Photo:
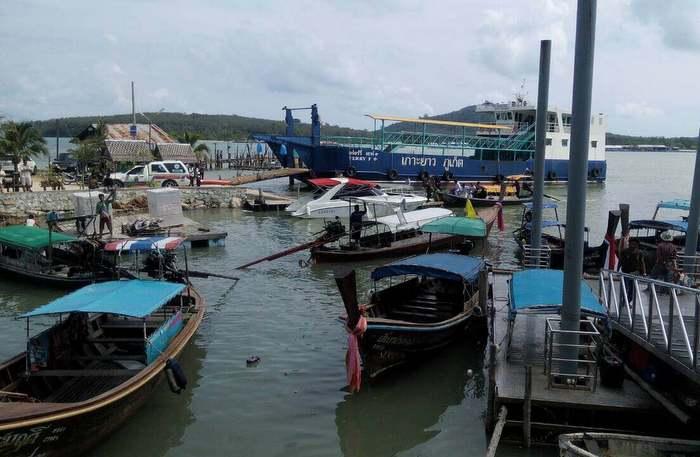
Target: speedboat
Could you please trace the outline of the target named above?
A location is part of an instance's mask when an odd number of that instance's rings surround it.
[[[385,216],[394,214],[393,208],[400,208],[404,211],[413,211],[426,203],[426,197],[408,193],[387,192],[374,182],[351,178],[318,178],[307,181],[317,188],[312,195],[301,198],[284,209],[293,216],[304,218],[348,218],[352,210],[352,205],[348,203],[348,199],[359,200],[368,208],[368,218]]]

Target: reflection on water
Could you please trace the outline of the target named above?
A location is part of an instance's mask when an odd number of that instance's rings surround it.
[[[142,410],[91,455],[111,457],[156,456],[357,456],[428,456],[483,455],[486,445],[483,427],[485,404],[480,352],[466,342],[373,385],[367,385],[359,395],[345,394],[344,352],[348,340],[337,318],[344,310],[334,284],[333,273],[347,267],[331,265],[298,266],[309,255],[302,252],[242,271],[232,271],[236,266],[310,240],[322,226],[321,221],[294,219],[282,214],[257,214],[234,210],[189,211],[188,216],[214,228],[229,232],[226,246],[193,250],[188,257],[193,269],[241,276],[241,281],[232,291],[227,280],[199,279],[195,282],[210,305],[205,324],[183,356],[183,366],[189,378],[188,390],[179,396],[172,394],[164,383]],[[591,229],[591,244],[601,243],[608,213],[623,201],[631,204],[631,218],[649,218],[658,199],[689,198],[694,155],[669,153],[620,153],[608,155],[608,182],[587,187],[587,224]],[[65,293],[2,277],[0,281],[0,360],[23,351],[25,339],[25,325],[13,317]],[[494,228],[487,245],[487,259],[504,266],[514,265],[512,232],[520,218],[520,208],[505,207],[507,231],[501,234]],[[369,271],[381,261],[359,265],[358,279],[361,298],[370,290]],[[501,456],[556,455],[556,451],[525,451],[515,446],[499,452]],[[278,192],[287,191],[284,179],[252,185]],[[566,186],[546,186],[546,193],[565,200]],[[244,360],[254,354],[263,359],[257,367],[247,368]],[[565,219],[566,203],[560,202],[560,216]],[[40,331],[41,321],[32,324],[32,332]],[[468,380],[465,373],[470,367],[476,376]]]
[[[349,394],[337,405],[335,420],[342,453],[346,457],[362,457],[366,456],[389,457],[427,442],[441,433],[440,419],[449,407],[459,405],[466,399],[482,399],[485,394],[485,381],[482,369],[483,345],[465,340],[450,346],[440,353],[418,365],[400,370],[372,383],[366,383],[358,394]],[[470,368],[474,373],[471,378],[466,374]]]
[[[163,380],[152,396],[139,411],[105,442],[90,453],[91,456],[100,457],[107,455],[140,456],[144,455],[144,448],[148,449],[148,455],[155,457],[165,455],[169,449],[181,446],[185,429],[196,419],[190,408],[201,377],[200,373],[205,356],[206,350],[201,337],[196,336],[181,354],[180,362],[188,382],[187,388],[179,395],[171,392],[167,386],[167,381]]]

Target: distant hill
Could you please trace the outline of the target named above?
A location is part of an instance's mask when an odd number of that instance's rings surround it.
[[[151,120],[173,136],[186,132],[199,133],[204,139],[219,140],[241,140],[249,138],[254,133],[284,134],[284,122],[280,121],[232,115],[214,115],[191,113],[193,114],[164,112],[162,113],[145,113]],[[662,144],[683,149],[695,149],[697,145],[697,137],[653,137],[621,135],[607,132],[606,141],[609,145],[632,144]],[[121,115],[73,117],[59,119],[60,136],[75,136],[87,126],[101,119],[107,123],[128,123],[132,120],[130,114],[119,114]],[[487,113],[476,113],[476,105],[470,105],[455,111],[424,118],[465,122],[480,122],[487,123],[491,121]],[[322,134],[328,136],[371,136],[371,131],[354,129],[335,125],[322,124]],[[44,136],[55,137],[55,119],[40,121],[35,121],[34,124]],[[461,134],[461,127],[429,126],[427,130],[432,133]],[[385,127],[389,131],[412,130],[418,131],[421,127],[414,124],[400,122]],[[297,135],[310,135],[310,123],[298,123],[296,130]],[[142,116],[138,116],[137,122],[145,122]],[[474,132],[467,129],[467,134]]]
[[[249,138],[253,133],[261,133],[284,134],[285,126],[283,121],[279,121],[232,115],[217,115],[162,112],[163,113],[145,113],[152,121],[172,136],[187,132],[200,134],[203,139],[220,140],[241,140]],[[70,117],[59,119],[59,136],[75,136],[89,125],[101,120],[107,123],[131,123],[131,114],[118,114],[120,115],[98,116]],[[324,124],[322,128],[323,135],[342,136],[366,136],[370,133],[365,130],[360,130]],[[32,122],[44,136],[52,137],[56,135],[56,119]],[[310,135],[310,123],[298,123],[295,133],[299,135]],[[137,115],[137,122],[147,122],[142,116]]]

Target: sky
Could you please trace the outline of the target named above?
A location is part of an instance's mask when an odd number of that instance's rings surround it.
[[[3,0],[0,16],[0,116],[13,119],[45,119],[78,115],[104,115],[131,112],[130,81],[136,81],[136,110],[240,115],[283,120],[282,106],[308,106],[317,102],[323,123],[372,129],[367,113],[407,116],[436,115],[486,101],[510,101],[518,91],[535,103],[540,39],[552,39],[550,105],[569,110],[572,91],[576,8],[575,0],[198,0],[116,0],[101,2],[77,0]],[[696,103],[700,58],[700,0],[598,0],[592,111],[606,113],[610,132],[639,135],[696,136],[700,122]],[[307,121],[305,112],[296,116]]]

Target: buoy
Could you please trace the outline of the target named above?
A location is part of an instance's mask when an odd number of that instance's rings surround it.
[[[259,356],[252,356],[246,359],[246,365],[250,367],[250,366],[254,366],[258,364],[260,361],[261,360]]]
[[[166,362],[165,371],[168,382],[170,389],[173,393],[180,394],[182,390],[186,389],[187,384],[187,380],[183,370],[177,361],[173,359],[168,359]]]

